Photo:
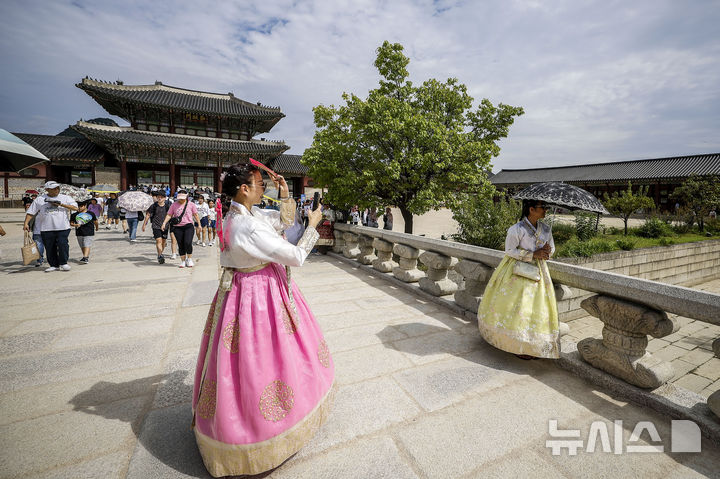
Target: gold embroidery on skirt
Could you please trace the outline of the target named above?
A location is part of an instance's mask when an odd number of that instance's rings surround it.
[[[235,316],[234,320],[227,324],[223,331],[223,335],[222,338],[224,347],[231,353],[237,353],[239,350],[239,336],[240,332],[239,327],[239,318]]]
[[[197,406],[197,412],[200,417],[206,419],[210,419],[215,415],[216,407],[217,385],[216,380],[208,380],[203,384]]]
[[[326,368],[330,368],[330,352],[327,343],[323,338],[320,343],[318,347],[318,358],[322,366]]]
[[[284,418],[294,406],[294,393],[291,387],[280,380],[275,380],[266,387],[261,395],[259,403],[259,408],[264,418],[269,421],[277,422]]]
[[[210,336],[211,331],[212,327],[212,323],[216,308],[217,301],[212,303],[212,305],[209,311],[208,315],[203,332],[203,335],[208,336]]]
[[[285,333],[290,334],[294,334],[296,331],[296,325],[294,320],[289,313],[286,307],[284,305],[281,309],[281,319]]]

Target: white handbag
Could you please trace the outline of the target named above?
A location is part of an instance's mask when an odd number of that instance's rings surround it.
[[[539,268],[533,264],[522,261],[516,261],[513,271],[513,274],[539,283],[541,277]]]

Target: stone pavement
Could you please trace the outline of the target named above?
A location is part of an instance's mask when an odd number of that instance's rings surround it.
[[[477,334],[475,325],[357,268],[325,257],[312,256],[304,267],[294,269],[295,277],[323,328],[336,366],[338,392],[330,420],[307,446],[269,476],[275,478],[354,478],[587,477],[712,477],[720,466],[720,448],[703,439],[701,453],[670,453],[670,418],[613,398],[546,360],[523,361],[486,345]],[[0,321],[0,478],[106,478],[207,477],[189,428],[192,377],[199,341],[210,301],[218,282],[215,248],[196,248],[197,266],[191,270],[156,264],[152,241],[146,232],[137,244],[130,244],[115,231],[100,231],[88,266],[73,264],[73,271],[48,273],[19,265],[20,220],[0,213],[0,221],[10,234],[1,239],[0,286],[4,298]],[[579,450],[577,455],[553,456],[546,444],[550,419],[557,419],[559,429],[579,429],[585,445],[592,422],[600,421],[607,426],[612,449],[616,449],[613,421],[623,420],[620,430],[623,445],[661,445],[644,432],[637,443],[627,442],[638,421],[652,421],[658,430],[665,452],[612,454]],[[77,259],[77,244],[72,242],[71,255]]]
[[[720,326],[670,314],[679,329],[670,335],[662,338],[651,338],[647,348],[650,353],[672,364],[675,374],[671,382],[679,386],[707,397],[714,392],[720,389],[720,359],[715,356],[711,346],[715,339],[720,338]],[[587,337],[601,338],[603,324],[599,319],[589,316],[566,322],[571,327],[567,338],[576,342]],[[720,294],[720,278],[702,284],[693,286],[693,288]]]

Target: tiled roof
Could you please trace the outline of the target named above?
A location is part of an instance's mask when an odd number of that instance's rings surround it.
[[[295,174],[307,175],[308,171],[307,167],[301,163],[302,155],[283,154],[267,163],[269,167],[278,173],[284,174],[288,173]]]
[[[58,136],[20,133],[12,133],[42,153],[51,160],[80,161],[97,161],[101,159],[105,153],[103,149],[87,139],[68,136]]]
[[[285,116],[278,107],[270,107],[245,101],[237,98],[232,93],[224,94],[188,90],[170,86],[157,82],[153,85],[128,85],[98,81],[86,77],[75,86],[85,91],[97,101],[110,113],[127,119],[127,112],[117,103],[135,103],[157,108],[236,118],[243,118],[260,120],[271,128],[275,123]]]
[[[114,127],[95,124],[80,121],[71,127],[91,140],[104,145],[110,145],[108,149],[115,149],[110,146],[119,143],[124,143],[161,148],[171,148],[196,151],[204,151],[224,153],[257,154],[270,155],[279,154],[290,148],[282,141],[260,141],[254,140],[246,141],[152,132],[139,131],[128,127]]]
[[[546,168],[502,170],[491,178],[491,182],[496,185],[525,184],[544,182],[589,183],[596,182],[646,180],[684,178],[694,174],[701,175],[720,174],[720,153],[618,162]]]

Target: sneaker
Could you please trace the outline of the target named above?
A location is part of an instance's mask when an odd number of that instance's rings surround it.
[[[60,265],[59,269],[63,271],[70,271],[71,269],[70,265],[68,264],[62,264],[64,265]]]
[[[165,263],[165,259],[163,255],[158,255],[158,262],[159,264],[163,264]]]
[[[175,253],[173,253],[171,257],[172,261],[173,260],[177,259],[177,254]]]
[[[107,230],[110,230],[111,229],[110,225],[108,225],[104,228]]]
[[[130,242],[135,243],[133,242],[137,242],[137,240],[135,239],[130,239]]]
[[[211,241],[208,243],[209,244],[207,245],[212,247],[214,243],[215,242]]]
[[[179,268],[184,268],[186,266],[186,262],[185,260],[181,260],[180,265],[179,263]]]
[[[185,261],[187,267],[193,267],[194,265],[193,259],[189,258]]]
[[[81,264],[88,264],[89,262],[89,258],[87,257],[83,257],[80,261]]]
[[[59,268],[53,267],[52,266],[44,270],[44,272],[52,272],[57,270]]]
[[[201,246],[204,247],[206,247],[206,243],[204,242],[202,242]]]

